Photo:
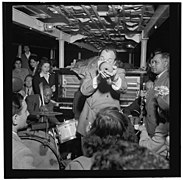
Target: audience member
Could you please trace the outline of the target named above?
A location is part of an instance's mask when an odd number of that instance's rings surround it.
[[[33,79],[32,74],[31,76],[30,74],[26,76],[24,83],[23,90],[22,88],[21,92],[18,92],[25,97],[29,96],[30,95],[34,95],[33,87],[32,86],[32,81]]]
[[[59,122],[56,118],[55,116],[44,116],[43,115],[44,119],[40,118],[43,116],[39,115],[39,112],[53,112],[54,105],[55,105],[51,100],[52,94],[53,96],[50,86],[46,85],[44,86],[43,87],[43,96],[45,105],[44,103],[44,106],[40,95],[38,94],[27,96],[26,100],[28,108],[27,106],[27,108],[30,114],[28,118],[28,122],[29,124],[37,122],[38,120],[41,121],[45,122],[47,120],[49,121],[50,126],[54,126],[55,124],[59,124]],[[46,117],[47,119],[45,119]]]
[[[91,169],[92,170],[146,170],[165,169],[169,169],[169,162],[162,157],[158,155],[155,154],[147,149],[143,147],[140,147],[138,144],[128,141],[119,140],[116,144],[112,144],[111,146],[100,149],[95,154],[93,158],[93,163]]]
[[[77,158],[71,162],[67,165],[66,170],[89,170],[91,166],[92,163],[91,158],[96,151],[103,149],[107,148],[105,143],[103,144],[104,141],[109,143],[107,144],[110,145],[113,143],[115,143],[120,139],[126,140],[128,141],[137,142],[137,138],[135,135],[134,129],[127,116],[124,115],[120,112],[119,111],[117,107],[107,107],[105,108],[100,110],[96,117],[95,121],[94,121],[89,130],[86,136],[83,137],[83,141],[82,146],[84,155]]]
[[[81,113],[78,124],[77,131],[79,133],[83,136],[85,136],[87,132],[87,127],[93,122],[96,117],[97,112],[101,109],[108,106],[112,106],[117,107],[120,111],[120,102],[119,104],[120,93],[125,93],[127,89],[127,84],[125,78],[125,70],[123,69],[118,68],[115,65],[116,52],[115,49],[111,48],[105,48],[101,51],[100,56],[96,62],[95,66],[91,66],[94,68],[89,69],[86,72],[85,77],[81,86],[81,93],[86,96],[87,96],[87,98],[85,102],[84,107]]]
[[[28,69],[29,72],[31,72],[29,64],[29,58],[31,54],[30,49],[28,45],[24,45],[23,49],[24,51],[24,52],[21,56],[22,63],[22,67]]]
[[[165,101],[162,99],[167,98],[169,95],[156,98],[155,95],[157,91],[163,91],[167,89],[169,92],[169,58],[170,58],[168,53],[158,52],[160,53],[155,54],[155,55],[151,60],[151,71],[157,75],[154,84],[153,88],[150,90],[147,96],[146,102],[146,106],[145,106],[147,114],[146,116],[145,123],[146,128],[149,135],[151,137],[154,135],[156,127],[159,123],[159,119],[157,114],[158,108],[157,101],[158,101],[159,98],[163,100],[160,101]]]
[[[20,58],[16,57],[14,61],[14,64],[12,65],[14,65],[12,73],[12,76],[15,77],[20,78],[24,83],[25,78],[29,73],[28,69],[24,68],[22,68],[22,60]]]
[[[27,126],[26,121],[27,117],[29,114],[29,112],[27,110],[27,105],[25,101],[23,100],[23,96],[17,93],[13,93],[12,100],[12,142],[12,169],[32,169],[34,168],[33,163],[33,159],[34,161],[33,155],[30,149],[23,144],[20,138],[17,133],[20,130],[26,127]]]
[[[42,60],[40,64],[40,66],[38,70],[38,72],[33,78],[33,89],[35,94],[40,94],[40,90],[39,85],[42,81],[44,87],[44,85],[49,85],[51,88],[53,93],[54,91],[55,93],[55,78],[54,74],[50,73],[50,61],[44,60]]]
[[[33,77],[35,74],[36,73],[37,73],[38,66],[39,64],[39,60],[36,54],[31,54],[30,59],[29,57],[30,67],[31,73],[30,73]]]

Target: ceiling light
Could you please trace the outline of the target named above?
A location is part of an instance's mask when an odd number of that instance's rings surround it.
[[[45,23],[44,26],[44,31],[49,31],[47,32],[52,31],[53,31],[54,28],[53,24],[49,23]]]

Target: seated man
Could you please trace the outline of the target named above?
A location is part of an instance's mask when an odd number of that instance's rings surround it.
[[[27,117],[29,114],[27,110],[27,105],[25,101],[23,100],[23,96],[17,93],[13,93],[12,104],[12,128],[13,132],[12,137],[12,169],[34,169],[33,162],[34,160],[33,155],[31,150],[23,144],[20,138],[17,133],[20,130],[26,127],[27,125],[26,121]]]
[[[46,84],[43,88],[43,91],[44,105],[43,104],[40,95],[38,94],[27,96],[26,100],[28,108],[28,110],[30,114],[28,118],[28,123],[30,123],[30,124],[38,121],[39,122],[46,122],[48,121],[50,126],[54,126],[55,124],[59,124],[59,122],[56,118],[55,116],[48,116],[44,115],[44,112],[53,112],[53,109],[55,104],[51,101],[52,93],[51,87],[47,85]],[[42,114],[41,116],[41,112],[43,112]]]

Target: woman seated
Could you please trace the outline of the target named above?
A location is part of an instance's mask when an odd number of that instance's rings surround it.
[[[12,77],[20,78],[24,83],[25,78],[29,73],[28,69],[24,68],[22,68],[22,62],[21,58],[16,57],[14,61],[14,64],[12,65],[14,65],[12,73]]]
[[[134,129],[127,116],[123,115],[116,107],[108,107],[103,109],[98,113],[96,118],[92,125],[87,129],[89,129],[88,134],[84,137],[83,138],[82,146],[83,150],[83,156],[81,156],[75,159],[67,165],[66,170],[90,170],[92,163],[92,157],[95,152],[97,152],[97,150],[105,148],[105,144],[101,142],[106,141],[110,142],[108,144],[116,143],[119,139],[127,140],[128,141],[137,142],[137,138],[135,135]]]

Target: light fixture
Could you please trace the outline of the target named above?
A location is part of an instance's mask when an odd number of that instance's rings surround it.
[[[54,30],[54,28],[53,24],[49,23],[45,23],[44,26],[44,31],[45,31],[49,32]]]

